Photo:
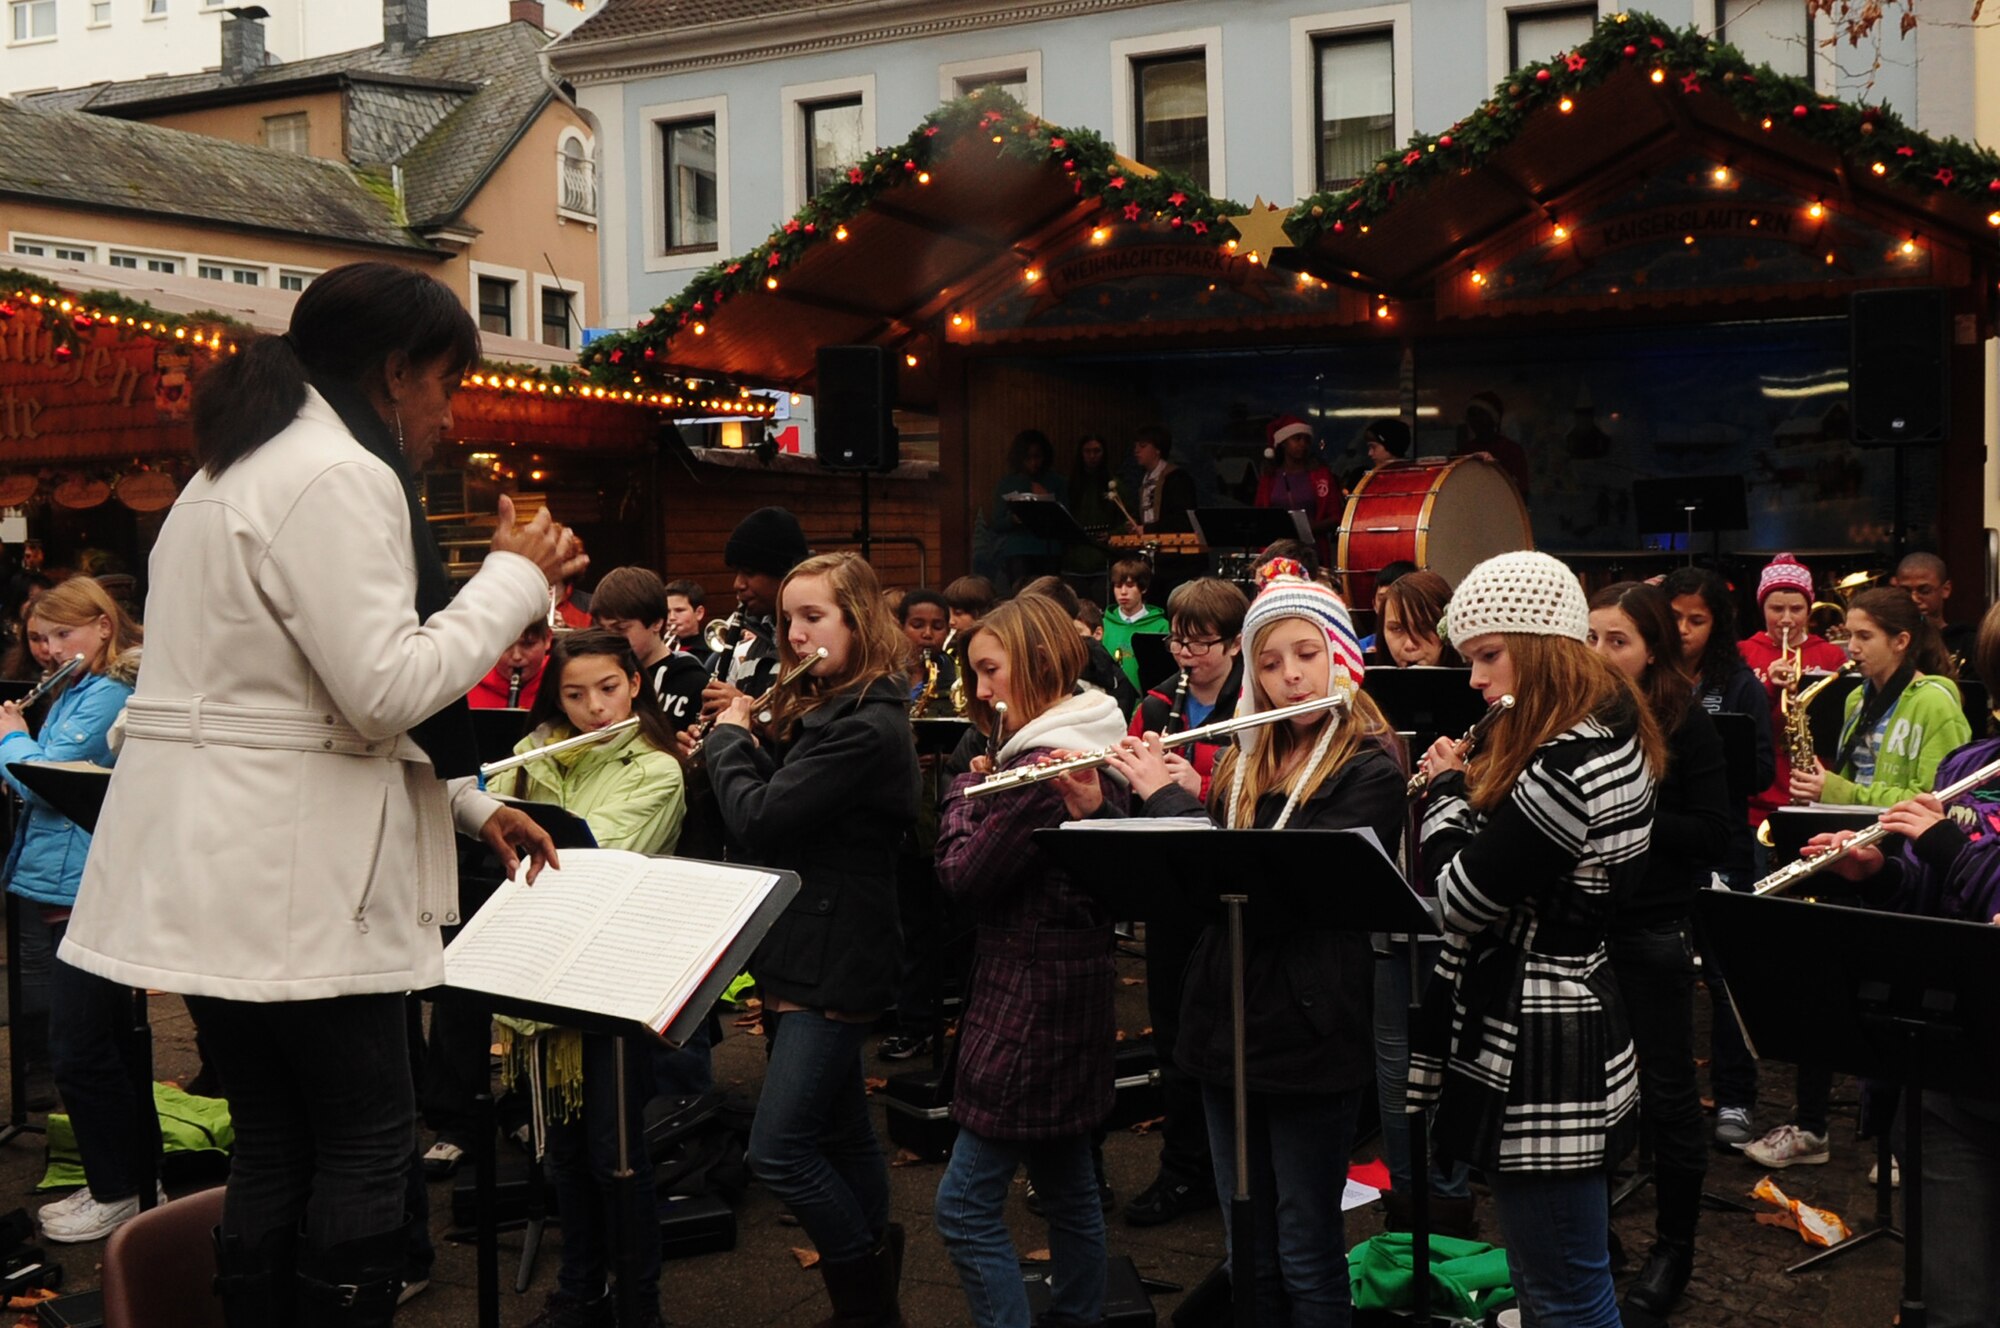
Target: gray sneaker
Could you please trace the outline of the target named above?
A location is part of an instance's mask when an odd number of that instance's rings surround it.
[[[1715,1146],[1733,1149],[1741,1149],[1758,1137],[1753,1127],[1750,1110],[1742,1107],[1721,1107],[1713,1133]]]

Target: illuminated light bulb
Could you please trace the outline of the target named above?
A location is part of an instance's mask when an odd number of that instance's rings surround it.
[[[925,171],[918,174],[917,180],[920,185],[928,185],[931,181],[931,177],[929,172]]]
[[[693,330],[697,336],[705,335],[707,330],[705,323],[697,322],[693,326]]]
[[[1730,169],[1725,165],[1718,165],[1712,172],[1712,177],[1716,184],[1726,184],[1730,178]]]
[[[1684,245],[1691,246],[1695,244],[1695,237],[1691,234],[1684,236]]]
[[[849,237],[849,233],[847,229],[844,225],[838,225],[835,232],[835,237],[837,241],[846,241]]]
[[[1987,219],[1989,226],[2000,227],[2000,211],[1996,211],[1988,215]]]
[[[1023,270],[1023,277],[1025,281],[1031,284],[1039,280],[1042,274],[1039,269],[1031,266]]]
[[[779,285],[776,277],[767,277],[765,284],[768,290],[777,290]]]
[[[1770,131],[1773,127],[1773,120],[1769,117],[1764,117],[1761,122],[1761,128],[1765,131]]]
[[[1561,113],[1568,114],[1572,112],[1574,108],[1574,101],[1570,98],[1566,96],[1559,101],[1558,108]]]
[[[1365,234],[1369,233],[1370,229],[1369,225],[1363,223],[1359,229],[1361,234]]]
[[[1816,201],[1808,207],[1807,211],[1809,217],[1815,220],[1823,218],[1826,210],[1823,202]]]
[[[510,377],[504,380],[504,387],[510,390],[516,388],[518,384],[518,380],[512,377]]]
[[[1917,246],[1914,237],[1904,240],[1900,247],[1900,252],[1905,256],[1910,256],[1916,254]]]
[[[1107,228],[1100,226],[1092,230],[1090,239],[1093,244],[1102,244],[1108,239],[1109,233]]]
[[[1650,75],[1651,81],[1655,84],[1662,84],[1665,80],[1665,71],[1661,69],[1655,68]]]
[[[1298,282],[1301,287],[1305,287],[1309,286],[1313,283],[1313,279],[1310,273],[1301,271],[1298,275]]]
[[[1553,236],[1558,241],[1563,241],[1568,239],[1570,233],[1568,229],[1559,223],[1553,227]]]
[[[907,366],[913,368],[917,367],[919,360],[917,355],[912,353],[905,356],[905,362]]]
[[[1824,261],[1826,265],[1833,265],[1836,261],[1836,255],[1832,252],[1828,252],[1825,256]]]
[[[954,327],[964,327],[966,319],[962,313],[955,313],[951,315],[950,323]]]
[[[1259,252],[1253,251],[1248,255],[1248,262],[1254,265],[1261,262]]]
[[[1226,249],[1231,252],[1236,252],[1239,247],[1237,239],[1231,239],[1226,242]]]
[[[1475,269],[1470,274],[1470,279],[1473,285],[1478,286],[1483,286],[1486,282],[1486,276],[1480,271]]]
[[[801,395],[797,393],[790,394],[790,404],[795,406],[801,404]]]
[[[1376,310],[1376,317],[1383,319],[1387,319],[1390,315],[1390,307],[1385,303],[1378,306]]]
[[[1887,170],[1885,163],[1878,161],[1872,164],[1871,169],[1872,173],[1878,176],[1885,175]]]

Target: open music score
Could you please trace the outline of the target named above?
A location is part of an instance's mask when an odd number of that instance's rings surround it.
[[[532,887],[517,879],[502,886],[444,952],[447,986],[485,993],[505,1001],[576,1011],[643,1024],[662,1035],[688,1025],[689,1001],[725,957],[743,948],[737,942],[759,913],[782,907],[797,891],[795,876],[691,859],[653,858],[624,850],[562,849],[562,868],[545,870]]]

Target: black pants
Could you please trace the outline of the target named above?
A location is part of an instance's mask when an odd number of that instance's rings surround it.
[[[1638,1059],[1642,1114],[1652,1137],[1655,1167],[1699,1174],[1706,1170],[1708,1153],[1693,1047],[1693,949],[1688,922],[1684,919],[1647,926],[1613,929],[1608,939],[1608,954],[1624,1000]]]
[[[1148,1011],[1153,1027],[1153,1042],[1159,1058],[1164,1114],[1160,1167],[1161,1173],[1203,1188],[1212,1183],[1213,1173],[1201,1086],[1177,1066],[1175,1058],[1185,977],[1202,926],[1185,917],[1155,916],[1146,925],[1146,976]]]
[[[186,1002],[229,1094],[236,1143],[225,1203],[223,1231],[256,1250],[268,1233],[304,1224],[305,1245],[320,1251],[401,1228],[406,1218],[406,1193],[415,1141],[415,1106],[402,993],[345,996],[311,1001],[256,1003],[192,996]]]

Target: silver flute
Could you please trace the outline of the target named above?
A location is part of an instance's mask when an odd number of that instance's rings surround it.
[[[17,709],[24,712],[43,697],[60,685],[83,665],[85,657],[83,653],[77,653],[27,692],[16,704]]]
[[[1341,688],[1332,694],[1163,736],[1160,743],[1165,750],[1201,741],[1210,741],[1232,733],[1323,711],[1345,711],[1350,704],[1350,690]],[[1118,748],[1113,746],[1055,761],[1002,771],[964,789],[965,798],[978,798],[1105,765]]]
[[[1510,694],[1504,694],[1493,703],[1468,729],[1456,745],[1455,749],[1461,761],[1469,757],[1494,723],[1513,708],[1516,699]],[[1419,768],[1406,783],[1406,798],[1414,798],[1426,792],[1433,773],[1427,768]]]
[[[481,766],[479,773],[485,779],[539,760],[608,741],[637,727],[640,721],[637,714],[598,729],[531,749]]]
[[[1859,831],[1840,845],[1794,861],[1758,881],[1751,892],[1759,896],[1783,892],[1830,866],[1858,849],[1872,846],[1892,833],[1878,822]],[[2000,775],[2000,759],[1981,767],[1933,794],[1942,806],[1952,799],[1974,790]]]

